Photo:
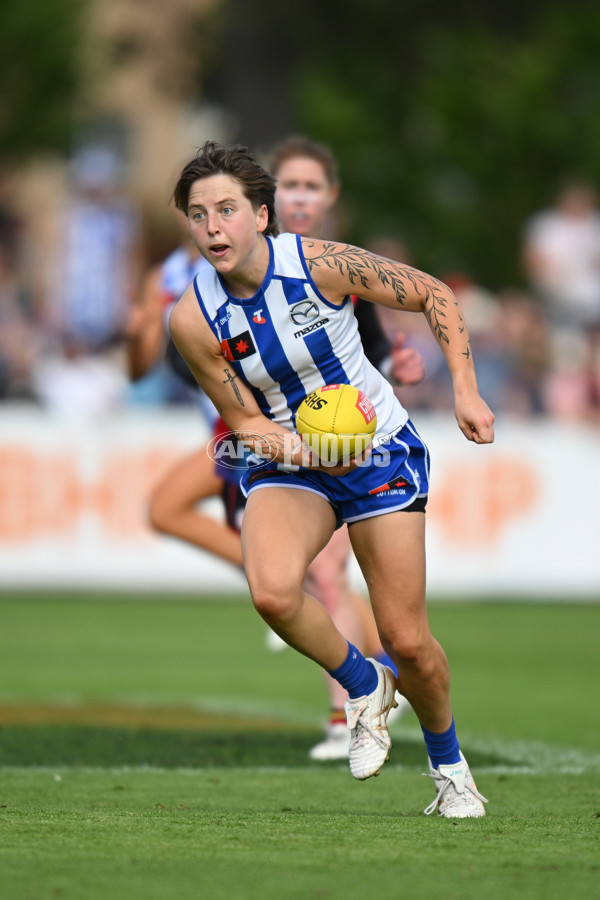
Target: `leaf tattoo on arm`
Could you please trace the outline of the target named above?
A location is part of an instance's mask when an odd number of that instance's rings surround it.
[[[382,266],[383,259],[365,250],[349,245],[335,244],[325,242],[323,248],[323,252],[318,256],[307,258],[308,267],[311,272],[314,267],[325,266],[331,269],[335,268],[348,279],[353,286],[371,287],[374,278],[385,286],[390,286],[395,291],[397,302],[403,306],[406,298],[406,289],[402,274],[404,268],[389,261],[389,265]],[[315,247],[311,242],[308,246]]]
[[[423,310],[431,329],[439,343],[450,344],[449,328],[447,322],[447,312],[449,300],[445,285],[434,277],[404,264],[383,258],[361,248],[345,244],[324,242],[322,252],[315,256],[306,258],[310,273],[316,267],[323,266],[337,270],[355,286],[370,289],[377,283],[393,290],[397,303],[401,306],[405,305],[409,287],[415,293],[423,298]],[[468,343],[463,355],[470,358],[470,349]],[[462,325],[459,334],[465,331],[464,321],[460,315]],[[314,248],[316,244],[307,242],[308,247]]]

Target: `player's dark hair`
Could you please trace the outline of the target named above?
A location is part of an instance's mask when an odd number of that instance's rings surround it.
[[[230,147],[224,147],[214,141],[207,141],[199,150],[196,156],[185,165],[174,188],[173,197],[176,208],[187,215],[190,191],[193,183],[211,176],[220,174],[232,177],[241,185],[244,196],[249,200],[256,211],[264,204],[267,208],[269,221],[263,234],[275,236],[279,233],[275,215],[274,199],[276,179],[259,164],[246,147],[238,144]]]
[[[269,162],[269,169],[273,175],[277,176],[283,164],[290,159],[303,158],[313,159],[321,165],[330,184],[339,185],[339,174],[337,162],[331,150],[327,147],[303,136],[290,136],[279,143],[271,150]]]

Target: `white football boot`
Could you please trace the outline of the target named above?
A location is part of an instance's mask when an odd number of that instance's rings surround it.
[[[461,761],[453,765],[441,765],[435,770],[429,760],[430,773],[422,773],[434,779],[436,798],[424,811],[427,816],[437,810],[438,815],[450,818],[485,817],[485,810],[483,804],[489,801],[478,791],[465,758],[461,752]]]
[[[320,761],[329,760],[338,760],[347,759],[349,754],[350,734],[346,722],[331,723],[327,726],[325,740],[315,745],[309,752],[309,757],[314,760]]]
[[[363,780],[378,774],[383,764],[387,761],[391,742],[387,726],[387,718],[390,710],[396,706],[397,702],[395,698],[396,679],[391,669],[373,659],[369,659],[376,669],[378,676],[378,684],[372,693],[346,702],[345,707],[348,727],[351,731],[349,751],[349,761],[351,774],[357,779]]]
[[[398,691],[396,691],[395,694],[396,706],[391,708],[388,715],[387,722],[388,726],[402,718],[411,708],[411,706],[407,698]]]
[[[309,752],[309,757],[314,760],[336,760],[347,759],[349,755],[350,734],[346,722],[336,723],[329,723],[326,728],[326,736],[324,740],[314,746]],[[409,701],[396,690],[395,696],[398,706],[390,708],[387,719],[388,726],[402,717],[411,707]]]

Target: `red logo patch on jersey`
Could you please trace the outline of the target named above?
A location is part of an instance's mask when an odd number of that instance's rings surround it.
[[[253,321],[258,324],[265,324],[267,320],[262,316],[262,309],[258,309],[254,315],[253,317]]]
[[[400,477],[392,481],[384,484],[380,486],[369,491],[369,495],[375,495],[384,492],[405,487],[409,484],[407,481],[401,477]]]
[[[229,361],[235,361],[244,359],[257,352],[251,335],[248,330],[238,335],[221,341],[221,345],[224,357]]]

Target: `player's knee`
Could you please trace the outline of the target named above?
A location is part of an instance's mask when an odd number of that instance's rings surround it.
[[[283,571],[278,578],[276,573],[270,572],[254,577],[246,571],[253,603],[260,615],[268,621],[284,621],[294,616],[298,610],[300,592],[298,581]]]
[[[297,602],[290,600],[287,596],[275,591],[271,590],[267,587],[262,587],[252,592],[252,597],[253,603],[256,609],[263,618],[270,622],[283,622],[293,617],[296,611],[298,606]]]
[[[418,632],[412,632],[400,629],[386,636],[385,645],[390,656],[402,667],[406,667],[416,670],[427,669],[430,655],[428,651],[429,641],[425,640]]]
[[[390,646],[388,652],[396,663],[398,670],[398,681],[401,686],[404,677],[408,677],[412,680],[416,679],[423,685],[428,685],[431,690],[447,690],[449,682],[449,672],[446,658],[441,649],[430,637],[422,639],[418,635],[411,639],[405,636]]]

